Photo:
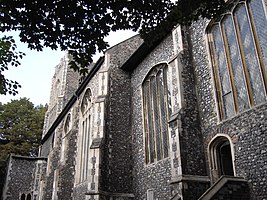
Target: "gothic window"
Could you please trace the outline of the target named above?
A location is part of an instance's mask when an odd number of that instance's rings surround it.
[[[267,75],[266,77],[267,65],[267,22],[265,5],[263,0],[252,0],[250,1],[241,1],[233,8],[231,12],[226,14],[218,22],[212,22],[208,28],[208,34],[209,44],[213,67],[219,111],[221,120],[226,119],[266,101]]]
[[[154,200],[154,193],[153,189],[149,189],[148,191],[147,189],[147,200]]]
[[[88,112],[88,109],[91,105],[91,93],[90,89],[87,89],[87,90],[83,98],[81,105],[81,111],[83,115],[84,115],[87,110]]]
[[[31,200],[31,194],[29,192],[26,197],[26,194],[23,193],[20,198],[20,200]]]
[[[67,116],[66,120],[65,121],[64,128],[64,132],[65,134],[69,132],[71,123],[71,116],[70,112]]]
[[[67,143],[67,141],[66,136],[69,131],[70,131],[71,127],[71,114],[69,113],[66,118],[64,126],[64,131],[62,135],[61,153],[61,154],[60,158],[61,162],[65,161],[65,154]]]
[[[60,88],[61,84],[59,79],[57,79],[56,83],[55,81],[54,92],[54,101],[56,102],[58,97],[60,94]]]
[[[77,182],[80,183],[86,181],[89,177],[89,165],[90,161],[89,156],[90,141],[91,123],[91,110],[92,106],[91,97],[91,93],[90,89],[87,89],[82,100],[80,109],[81,109],[80,125],[79,136],[79,145],[78,164],[78,169]]]
[[[168,157],[169,152],[168,141],[168,123],[167,125],[169,109],[168,108],[168,100],[167,75],[167,65],[161,64],[154,67],[147,76],[142,85],[143,91],[143,103],[144,121],[145,143],[145,155],[146,163],[148,164]]]
[[[31,200],[31,194],[28,194],[26,200]]]
[[[52,200],[57,200],[58,198],[58,193],[57,195],[58,190],[58,186],[59,172],[58,170],[54,170],[54,174],[53,187],[52,196]]]
[[[26,199],[24,192],[21,196],[20,200],[26,200]]]

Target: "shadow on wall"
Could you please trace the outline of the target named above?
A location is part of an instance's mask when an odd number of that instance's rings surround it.
[[[7,162],[3,161],[0,161],[0,177],[6,177],[6,172]],[[2,199],[3,191],[4,184],[5,182],[5,178],[0,178],[0,199]]]

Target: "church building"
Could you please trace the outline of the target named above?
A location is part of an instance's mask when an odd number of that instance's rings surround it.
[[[80,82],[79,74],[69,68],[68,63],[71,58],[67,53],[56,68],[52,81],[51,94],[49,105],[45,120],[42,142],[38,158],[30,158],[14,155],[10,156],[8,171],[2,200],[180,200],[233,200],[267,200],[267,0],[228,0],[231,9],[216,20],[201,19],[188,26],[178,26],[162,39],[149,45],[143,42],[138,34],[106,50],[103,56],[95,63],[91,64],[87,76]]]

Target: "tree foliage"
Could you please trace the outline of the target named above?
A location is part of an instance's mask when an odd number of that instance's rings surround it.
[[[42,133],[44,118],[47,107],[42,105],[34,106],[32,102],[25,98],[21,98],[20,100],[13,100],[6,104],[0,104],[0,160],[7,159],[8,154],[12,153],[20,155],[29,156],[37,156],[38,150],[38,146],[40,145]]]
[[[53,49],[68,50],[72,55],[74,60],[70,64],[73,69],[78,70],[83,75],[87,72],[87,68],[92,61],[92,55],[107,48],[108,44],[104,41],[104,37],[108,35],[110,31],[124,30],[129,29],[140,32],[145,41],[152,42],[162,37],[174,27],[177,23],[182,24],[187,24],[201,17],[211,18],[219,13],[225,2],[224,0],[179,0],[174,3],[170,0],[89,0],[91,1],[81,0],[72,1],[66,0],[1,0],[0,9],[0,31],[3,32],[13,30],[20,32],[21,41],[27,43],[29,48],[40,51],[45,47],[49,47]]]
[[[22,58],[25,54],[21,52],[16,51],[17,45],[16,47],[15,40],[10,36],[3,36],[0,40],[0,94],[5,94],[3,95],[10,94],[15,95],[18,93],[17,89],[22,86],[16,81],[10,80],[5,77],[3,73],[8,69],[10,65],[14,67],[16,67],[20,65],[19,59],[23,59]]]

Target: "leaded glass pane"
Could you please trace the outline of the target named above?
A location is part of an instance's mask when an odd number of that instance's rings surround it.
[[[86,118],[87,122],[87,130],[86,135],[87,133],[87,138],[86,153],[86,169],[85,167],[86,171],[86,179],[88,179],[89,173],[88,175],[89,169],[88,171],[89,163],[89,159],[90,161],[89,156],[90,140],[90,116],[88,116],[87,120]]]
[[[152,106],[151,91],[151,82],[150,85],[149,90],[147,98],[148,112],[148,121],[149,137],[149,150],[150,158],[150,162],[154,162],[155,154],[154,136],[153,121],[153,114],[154,114],[152,110]]]
[[[145,155],[146,163],[150,162],[149,161],[149,145],[148,140],[149,136],[148,121],[148,103],[147,96],[149,95],[148,93],[149,89],[149,85],[148,83],[150,82],[146,81],[143,86],[143,99],[144,115],[144,121],[145,137]]]
[[[87,142],[88,140],[87,125],[88,121],[87,123],[87,119],[85,119],[85,129],[84,136],[85,134],[84,146],[85,150],[83,155],[84,163],[83,169],[84,173],[84,175],[83,179],[86,180],[87,178],[87,170],[88,172],[87,167],[87,160],[88,150],[88,146]]]
[[[157,91],[157,85],[156,78],[155,76],[151,78],[151,82],[152,96],[153,100],[154,118],[155,135],[156,137],[156,150],[157,160],[160,160],[162,158],[161,145],[161,134],[160,119],[160,115],[158,105],[159,104],[158,99],[158,95],[159,95]]]
[[[166,67],[162,65],[159,65],[153,68],[143,84],[143,97],[144,119],[145,137],[146,163],[152,163],[156,160],[160,160],[164,158],[168,157],[168,121],[167,123],[168,118],[167,113],[168,115],[168,97],[167,82],[166,75],[167,77]]]
[[[166,81],[164,77],[166,77],[166,72],[164,69],[164,74],[162,70],[161,70],[158,75],[158,85],[160,97],[160,104],[161,118],[162,136],[163,153],[164,158],[168,157],[168,135],[167,118],[167,99],[165,98],[165,94],[167,94],[167,92]]]
[[[251,0],[250,5],[256,29],[257,35],[259,42],[261,54],[262,54],[265,71],[266,74],[267,72],[267,23],[266,14],[264,9],[264,5],[262,2],[262,0]]]
[[[82,114],[86,113],[84,112],[87,111],[91,103],[91,93],[90,89],[87,89],[84,96],[81,104],[81,108]]]
[[[233,23],[232,16],[228,15],[229,16],[226,16],[223,22],[222,27],[224,29],[226,37],[227,45],[226,45],[228,49],[230,60],[233,76],[234,82],[237,98],[238,111],[241,112],[249,108],[249,102],[245,79],[243,70],[243,66],[241,60],[240,52],[239,51],[237,39],[235,29]]]
[[[247,14],[248,14],[244,3],[243,5],[238,7],[235,13],[236,20],[237,22],[242,43],[242,47],[245,61],[250,81],[250,85],[252,90],[252,95],[254,103],[254,104],[258,104],[264,101],[265,100],[264,87],[261,74],[260,67],[258,60],[258,57],[256,53],[255,45],[250,24],[249,23],[249,19]]]
[[[83,169],[82,171],[83,164],[84,158],[83,160],[84,151],[84,147],[85,149],[84,144],[84,140],[85,140],[84,136],[85,126],[84,122],[82,122],[82,133],[81,144],[82,144],[81,148],[80,159],[80,182],[84,181],[83,180]]]
[[[227,118],[232,116],[235,112],[234,102],[233,101],[232,90],[229,73],[227,65],[227,61],[225,53],[223,40],[219,25],[215,25],[212,31],[215,56],[218,67],[219,73],[218,71],[221,87],[222,92],[221,90],[222,96],[221,96],[223,103],[222,101],[223,108],[224,118]]]

